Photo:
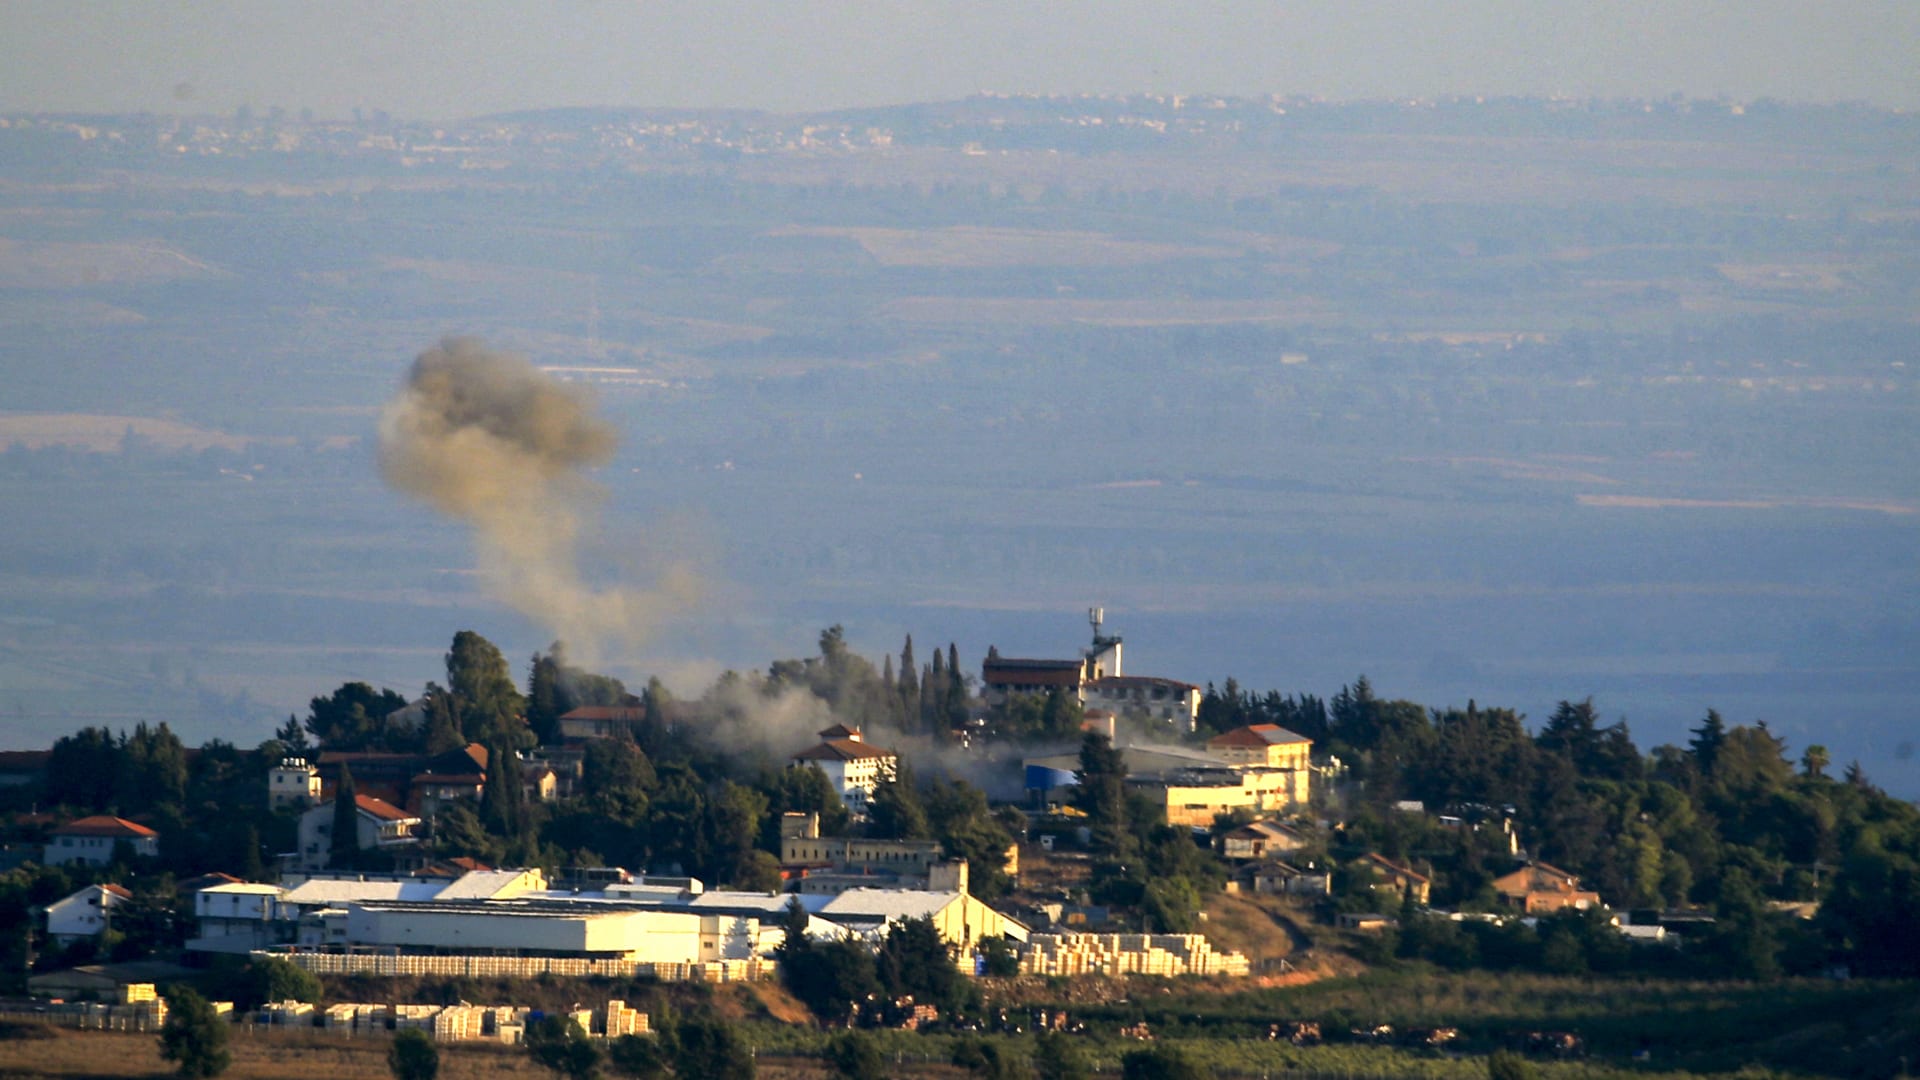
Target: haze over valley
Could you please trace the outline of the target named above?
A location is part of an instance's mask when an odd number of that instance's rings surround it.
[[[385,488],[376,461],[376,422],[416,356],[450,336],[472,337],[590,390],[619,445],[596,471],[580,566],[590,587],[696,582],[638,632],[603,640],[602,670],[695,693],[720,671],[808,653],[820,628],[841,623],[856,649],[878,657],[910,633],[980,656],[1073,655],[1096,603],[1142,672],[1327,695],[1364,672],[1381,694],[1432,705],[1509,705],[1541,720],[1558,700],[1588,698],[1645,746],[1681,741],[1709,708],[1852,761],[1898,795],[1920,794],[1911,727],[1920,699],[1920,429],[1913,364],[1920,361],[1920,124],[1910,112],[1758,101],[1517,99],[1342,103],[1290,98],[982,97],[816,114],[576,108],[438,121],[373,114],[327,121],[267,110],[204,117],[0,116],[0,504],[0,745],[35,746],[87,724],[166,720],[191,743],[216,735],[248,746],[334,684],[361,679],[412,694],[437,671],[453,630],[478,628],[520,663],[554,636],[488,594],[466,529]]]

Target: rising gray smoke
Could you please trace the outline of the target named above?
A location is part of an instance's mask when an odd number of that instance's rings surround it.
[[[610,459],[618,442],[614,429],[595,414],[589,397],[542,374],[520,356],[491,350],[473,339],[449,338],[416,358],[405,387],[384,409],[380,424],[380,467],[389,485],[474,528],[478,569],[491,592],[568,643],[573,658],[591,664],[607,646],[637,646],[664,615],[690,604],[698,591],[695,576],[685,569],[669,570],[652,589],[594,589],[580,576],[577,547],[600,491],[585,474]]]

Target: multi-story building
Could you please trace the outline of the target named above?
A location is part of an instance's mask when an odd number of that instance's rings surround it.
[[[1202,694],[1200,687],[1177,680],[1151,676],[1128,676],[1123,673],[1123,639],[1102,633],[1103,610],[1095,607],[1088,612],[1093,631],[1092,642],[1078,660],[1007,658],[991,647],[982,668],[982,694],[990,706],[1003,706],[1013,695],[1061,692],[1073,696],[1084,708],[1126,719],[1154,721],[1187,733],[1194,729]]]
[[[132,855],[139,857],[157,857],[159,834],[153,829],[118,817],[97,815],[81,818],[53,830],[46,845],[44,863],[49,866],[77,863],[104,866],[113,862],[117,846],[124,843]]]
[[[859,729],[836,724],[819,732],[821,743],[793,755],[790,760],[796,765],[818,767],[824,772],[848,808],[856,814],[864,814],[875,788],[881,781],[895,777],[899,759],[893,751],[868,744]]]
[[[306,808],[321,800],[323,786],[317,767],[302,759],[288,757],[269,771],[268,782],[269,807],[274,810]]]
[[[422,819],[378,798],[367,795],[355,795],[356,848],[360,850],[406,845],[414,842]],[[330,801],[310,808],[301,817],[298,830],[299,848],[287,869],[311,870],[324,869],[330,865],[333,845],[334,802]]]
[[[131,901],[133,894],[118,884],[97,884],[88,886],[45,907],[48,936],[55,944],[63,947],[85,938],[96,937],[111,928],[111,909]]]

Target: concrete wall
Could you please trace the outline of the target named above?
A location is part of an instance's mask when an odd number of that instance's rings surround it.
[[[626,960],[596,960],[565,958],[531,958],[466,955],[412,956],[297,952],[256,954],[277,956],[316,974],[365,974],[383,976],[422,976],[488,978],[535,978],[544,974],[568,977],[597,976],[618,979],[651,977],[666,981],[701,981],[712,982],[770,980],[778,978],[778,965],[772,960],[734,960],[695,964],[650,963]]]
[[[355,905],[348,908],[346,936],[349,945],[422,950],[468,951],[511,950],[615,957],[632,961],[693,963],[739,956],[742,947],[710,917],[704,917],[712,924],[705,938],[712,946],[703,950],[703,916],[688,913],[649,911],[514,914],[492,911],[455,912],[444,909],[367,908]]]

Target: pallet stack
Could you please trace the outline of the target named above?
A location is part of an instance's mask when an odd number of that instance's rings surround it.
[[[1161,935],[1069,933],[1032,935],[1022,956],[1020,970],[1024,973],[1048,975],[1112,975],[1141,974],[1161,976],[1198,975],[1245,976],[1249,971],[1248,961],[1240,954],[1215,952],[1202,935]]]
[[[410,1029],[419,1029],[431,1032],[435,1029],[434,1019],[441,1010],[439,1006],[427,1004],[395,1004],[392,1009],[395,1030]]]
[[[262,1010],[266,1022],[273,1024],[311,1026],[315,1010],[314,1006],[309,1003],[289,1000],[265,1005]]]
[[[649,1015],[632,1009],[621,999],[610,999],[605,1007],[603,1033],[607,1038],[612,1039],[627,1035],[644,1034],[650,1031]]]
[[[451,1042],[482,1038],[486,1011],[476,1007],[462,1004],[441,1009],[431,1017],[431,1030],[435,1042]]]

